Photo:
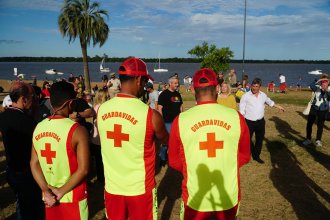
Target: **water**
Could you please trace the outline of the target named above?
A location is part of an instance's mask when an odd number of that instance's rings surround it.
[[[278,74],[281,73],[286,77],[287,85],[294,87],[301,76],[302,82],[302,86],[305,87],[316,78],[320,77],[318,76],[311,75],[307,73],[312,70],[319,69],[326,73],[330,73],[330,64],[280,64],[276,63],[272,64],[249,64],[245,64],[245,72],[249,77],[250,82],[253,78],[258,77],[262,79],[264,85],[273,80],[277,86],[279,82],[278,78]],[[64,73],[65,74],[60,77],[67,78],[71,72],[76,76],[83,74],[83,64],[79,62],[0,62],[0,79],[10,80],[15,79],[12,68],[17,67],[19,73],[25,73],[25,79],[32,79],[32,76],[36,76],[38,80],[53,79],[55,76],[46,75],[44,70],[52,68]],[[166,73],[152,73],[155,66],[155,63],[147,63],[150,75],[154,78],[156,82],[166,82],[169,76],[173,75],[174,73],[178,73],[182,84],[184,75],[193,75],[199,68],[199,64],[195,63],[162,63],[161,68],[166,68],[170,71]],[[99,70],[99,63],[92,62],[94,63],[89,63],[91,81],[100,81],[103,74]],[[241,79],[242,64],[230,64],[230,68],[235,68],[237,72],[237,76],[238,80]],[[106,63],[107,67],[114,71],[118,70],[120,63]]]

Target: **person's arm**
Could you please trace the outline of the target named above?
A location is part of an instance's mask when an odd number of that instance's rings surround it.
[[[245,113],[247,102],[247,97],[245,93],[241,98],[239,105],[239,112],[244,116],[246,112]]]
[[[168,154],[169,166],[178,171],[182,172],[183,165],[182,164],[181,156],[181,152],[180,152],[183,147],[183,145],[180,137],[179,130],[178,119],[179,117],[177,116],[174,120],[171,127],[169,143],[168,150]]]
[[[82,126],[78,126],[75,130],[72,137],[72,146],[75,151],[76,151],[77,157],[78,168],[77,169],[72,175],[68,181],[62,186],[60,188],[52,187],[54,186],[49,186],[53,192],[57,197],[57,200],[59,200],[67,193],[72,190],[80,183],[86,179],[88,173],[89,167],[89,159],[90,155],[89,148],[89,143],[87,130]]]
[[[95,112],[94,109],[89,106],[86,100],[80,98],[75,101],[73,113],[72,112],[69,116],[70,119],[77,121],[79,121],[79,118],[88,118],[93,117],[95,116]],[[78,116],[79,114],[79,117],[76,116]],[[77,114],[78,112],[78,115]]]
[[[239,113],[238,113],[239,115],[241,131],[239,142],[238,151],[238,166],[241,167],[250,161],[250,138],[249,129],[243,116]]]
[[[309,85],[310,89],[314,92],[317,90],[317,86],[316,86],[319,81],[319,79],[317,82],[313,82]]]
[[[183,101],[181,95],[180,96],[180,100],[181,104],[180,108],[180,112],[183,112]]]
[[[158,104],[157,107],[157,109],[161,116],[163,115],[162,111],[163,107],[162,105]]]
[[[162,144],[168,145],[168,142],[169,135],[165,127],[165,125],[163,119],[161,115],[157,110],[153,110],[152,117],[152,122],[155,132],[155,134],[156,138],[160,140]]]
[[[155,92],[155,102],[154,100],[155,105],[155,109],[158,110],[158,99],[159,97],[158,92]]]
[[[285,111],[283,107],[279,105],[275,104],[272,106],[278,109],[283,112]]]
[[[164,96],[163,91],[160,95],[159,93],[158,100],[158,104],[156,109],[157,109],[159,113],[163,116],[163,111],[162,113],[163,106],[165,102],[164,101]]]
[[[109,88],[113,85],[110,79],[107,83],[107,87]]]
[[[42,192],[43,196],[43,198],[42,198],[44,202],[47,207],[53,207],[56,203],[57,202],[56,197],[48,186],[47,182],[46,181],[41,168],[40,165],[38,157],[34,147],[32,147],[30,165],[32,174],[35,180],[39,186]]]
[[[155,109],[158,110],[158,101],[153,102],[155,103]]]

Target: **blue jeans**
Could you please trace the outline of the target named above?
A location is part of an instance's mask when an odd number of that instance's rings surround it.
[[[159,155],[161,160],[166,161],[167,161],[167,157],[168,145],[162,145],[161,149],[160,147],[160,151]],[[168,133],[170,133],[171,125],[172,127],[172,122],[168,123],[165,123],[166,131],[167,129]]]
[[[34,220],[44,219],[45,215],[44,210],[45,212],[44,202],[43,204],[41,190],[35,181],[30,171],[22,172],[16,172],[7,167],[6,174],[8,183],[14,192],[16,197],[16,220],[24,220],[29,219]]]

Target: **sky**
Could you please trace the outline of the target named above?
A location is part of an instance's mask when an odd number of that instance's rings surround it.
[[[244,11],[244,0],[125,0],[96,0],[101,4],[101,8],[108,11],[109,17],[105,18],[111,32],[105,44],[101,47],[88,47],[88,56],[92,56],[106,54],[110,57],[124,57],[133,56],[143,58],[166,57],[191,57],[187,52],[195,46],[205,41],[211,44],[215,44],[218,48],[229,47],[234,53],[234,59],[242,59],[243,55]],[[245,59],[261,60],[265,59],[280,60],[298,59],[311,60],[330,60],[330,0],[247,0],[247,8],[245,54]],[[58,29],[57,21],[64,0],[0,0],[0,57],[17,56],[82,57],[78,38],[70,45],[67,38],[63,38]]]

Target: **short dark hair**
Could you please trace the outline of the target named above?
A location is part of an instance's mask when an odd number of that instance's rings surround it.
[[[53,107],[59,107],[63,105],[67,100],[74,99],[76,98],[76,92],[74,91],[74,87],[72,84],[65,81],[61,81],[53,84],[52,85],[50,89],[50,101]]]
[[[119,79],[121,83],[125,83],[134,79],[140,76],[135,76],[124,74],[119,74]],[[148,78],[145,76],[141,76],[141,80],[142,79],[146,81],[148,81]]]
[[[196,95],[202,94],[205,93],[212,93],[210,94],[215,95],[216,93],[216,86],[206,86],[204,87],[198,87],[194,88],[194,89],[196,93]],[[205,78],[201,78],[199,81],[200,84],[207,83],[208,83],[208,80]]]
[[[123,74],[119,74],[119,79],[121,83],[124,83],[132,80],[137,77],[135,76]]]
[[[261,86],[261,82],[262,82],[260,78],[257,78],[253,79],[253,80],[251,84],[252,85],[257,84]]]
[[[33,90],[30,85],[27,84],[23,82],[17,82],[13,83],[12,87],[11,87],[9,95],[12,101],[12,102],[16,103],[21,96],[22,96],[27,98],[30,94],[32,92],[33,94]]]

